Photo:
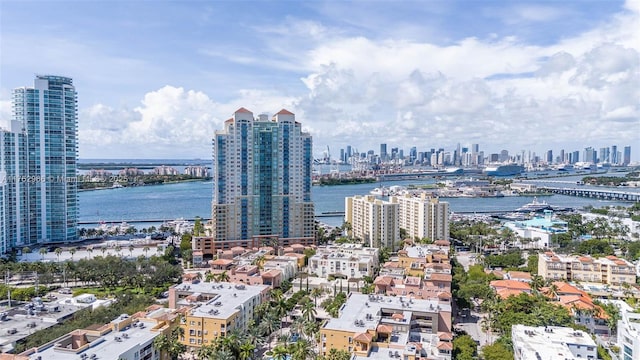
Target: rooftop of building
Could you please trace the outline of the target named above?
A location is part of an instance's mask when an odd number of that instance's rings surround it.
[[[27,337],[35,331],[46,329],[64,321],[64,320],[83,308],[87,307],[87,304],[59,304],[55,302],[33,303],[11,302],[21,306],[19,306],[0,311],[0,315],[6,315],[3,320],[0,320],[2,330],[0,333],[0,352],[10,351],[17,341]]]
[[[55,360],[82,359],[90,360],[97,359],[118,359],[125,353],[131,349],[151,341],[161,333],[154,327],[157,325],[156,321],[149,319],[140,319],[118,330],[109,330],[101,335],[99,331],[95,330],[78,329],[57,339],[52,342],[37,348],[35,352],[28,351],[21,354],[26,355],[32,360],[40,359]],[[81,338],[82,346],[74,345],[76,341],[72,341],[72,338]],[[115,322],[121,321],[123,317],[129,315],[121,315]]]
[[[512,328],[512,337],[515,351],[521,354],[520,359],[525,360],[552,359],[578,359],[570,350],[568,345],[575,345],[593,347],[595,352],[596,343],[586,332],[566,327],[557,327],[553,326],[545,327],[536,327],[521,325],[514,325]]]
[[[201,282],[196,284],[186,283],[180,284],[175,286],[176,292],[190,295],[185,298],[179,300],[177,305],[182,306],[194,306],[189,313],[193,316],[198,316],[212,318],[226,319],[238,310],[238,306],[257,296],[265,293],[270,287],[267,285],[252,285],[236,284],[225,282]],[[203,301],[198,299],[205,298],[209,300]]]
[[[384,322],[388,324],[408,324],[413,316],[414,312],[425,313],[423,312],[437,313],[441,311],[446,312],[451,312],[451,305],[434,300],[411,299],[409,297],[397,296],[366,295],[362,294],[352,293],[341,310],[339,318],[332,318],[325,324],[323,328],[328,329],[346,331],[350,331],[355,333],[366,332],[367,329],[375,330],[383,319],[381,316],[381,310],[390,311],[394,311],[394,318],[384,318]]]
[[[634,267],[634,265],[626,260],[617,257],[613,255],[608,256],[600,258],[594,258],[588,255],[569,255],[557,254],[549,251],[539,255],[546,261],[551,262],[556,262],[569,263],[573,262],[588,263],[596,263],[614,266],[619,266]]]

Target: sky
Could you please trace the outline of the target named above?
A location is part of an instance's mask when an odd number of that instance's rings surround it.
[[[328,146],[334,159],[347,144],[362,152],[372,149],[378,152],[380,142],[407,151],[414,145],[420,151],[478,143],[485,153],[530,150],[537,153],[582,150],[587,146],[632,146],[632,159],[640,160],[640,0],[628,1],[583,0],[564,1],[337,1],[32,1],[0,0],[0,127],[8,128],[11,117],[11,90],[17,87],[32,86],[35,73],[72,76],[79,96],[79,158],[210,158],[212,134],[241,106],[256,114],[273,114],[284,108],[295,113],[304,130],[312,134],[317,158]]]

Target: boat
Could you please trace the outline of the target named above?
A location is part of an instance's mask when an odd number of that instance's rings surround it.
[[[513,176],[521,174],[524,170],[524,167],[522,165],[510,164],[511,165],[506,165],[490,166],[486,167],[483,171],[484,174],[488,176]]]
[[[516,210],[516,212],[538,212],[546,210],[553,210],[553,207],[544,201],[540,202],[537,199],[537,197],[534,197],[532,202],[524,205]]]
[[[382,187],[376,188],[370,191],[371,196],[372,195],[381,196],[389,196],[389,190],[383,186]]]
[[[560,171],[568,171],[573,170],[573,165],[571,164],[558,164],[557,166],[557,170]]]

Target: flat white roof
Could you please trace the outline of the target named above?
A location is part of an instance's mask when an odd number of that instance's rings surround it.
[[[364,332],[368,329],[375,329],[380,322],[381,318],[379,315],[381,309],[398,311],[403,314],[403,321],[397,321],[402,324],[410,321],[413,312],[430,313],[437,313],[441,311],[447,312],[451,312],[451,306],[434,300],[411,299],[405,296],[394,296],[368,295],[352,293],[341,310],[339,318],[331,318],[323,328],[327,329],[357,332]],[[367,314],[372,314],[368,318]]]
[[[185,299],[179,300],[178,305],[199,306],[191,311],[191,315],[211,318],[222,319],[226,319],[238,310],[239,305],[243,304],[255,297],[259,298],[265,289],[269,289],[269,285],[248,285],[224,282],[200,282],[195,284],[185,283],[176,286],[176,290],[180,292],[194,294],[206,294],[213,299],[203,302],[204,301],[188,302]]]
[[[151,331],[151,329],[156,323],[141,318],[137,325],[144,324],[144,327],[136,326],[130,326],[125,330],[110,332],[92,341],[87,349],[79,353],[65,351],[61,349],[56,349],[54,345],[41,351],[29,355],[29,359],[34,360],[40,357],[47,360],[59,360],[80,359],[80,354],[87,354],[87,360],[90,360],[91,354],[96,354],[98,360],[105,359],[118,359],[133,348],[146,344],[151,341],[161,333],[157,331]],[[117,342],[116,338],[120,339]]]
[[[513,325],[512,330],[512,339],[515,353],[520,353],[520,359],[525,360],[556,359],[567,359],[571,360],[578,359],[570,350],[569,346],[584,346],[593,347],[593,353],[596,353],[596,344],[589,334],[583,331],[575,330],[568,327],[545,326],[536,327],[521,325]]]

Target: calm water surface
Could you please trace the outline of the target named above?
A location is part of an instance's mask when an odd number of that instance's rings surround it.
[[[112,222],[128,221],[133,223],[137,220],[159,220],[181,218],[191,219],[197,217],[210,218],[212,194],[212,181],[183,183],[115,189],[84,191],[79,193],[80,205],[80,222],[97,222],[101,221]],[[313,186],[312,195],[317,214],[330,211],[344,211],[344,197],[367,194],[380,184],[366,184],[331,186]],[[504,197],[502,198],[456,198],[440,199],[450,203],[451,212],[462,212],[511,211],[532,201],[532,197]],[[608,205],[629,205],[629,203],[556,195],[540,198],[553,206],[579,208],[589,205],[596,207]],[[427,180],[412,180],[388,182],[385,186],[435,183],[433,179]],[[329,225],[339,225],[344,220],[340,217],[319,219]],[[561,178],[567,181],[579,181],[582,176]],[[152,224],[135,224],[140,227],[146,227]],[[92,225],[80,225],[85,228]]]

